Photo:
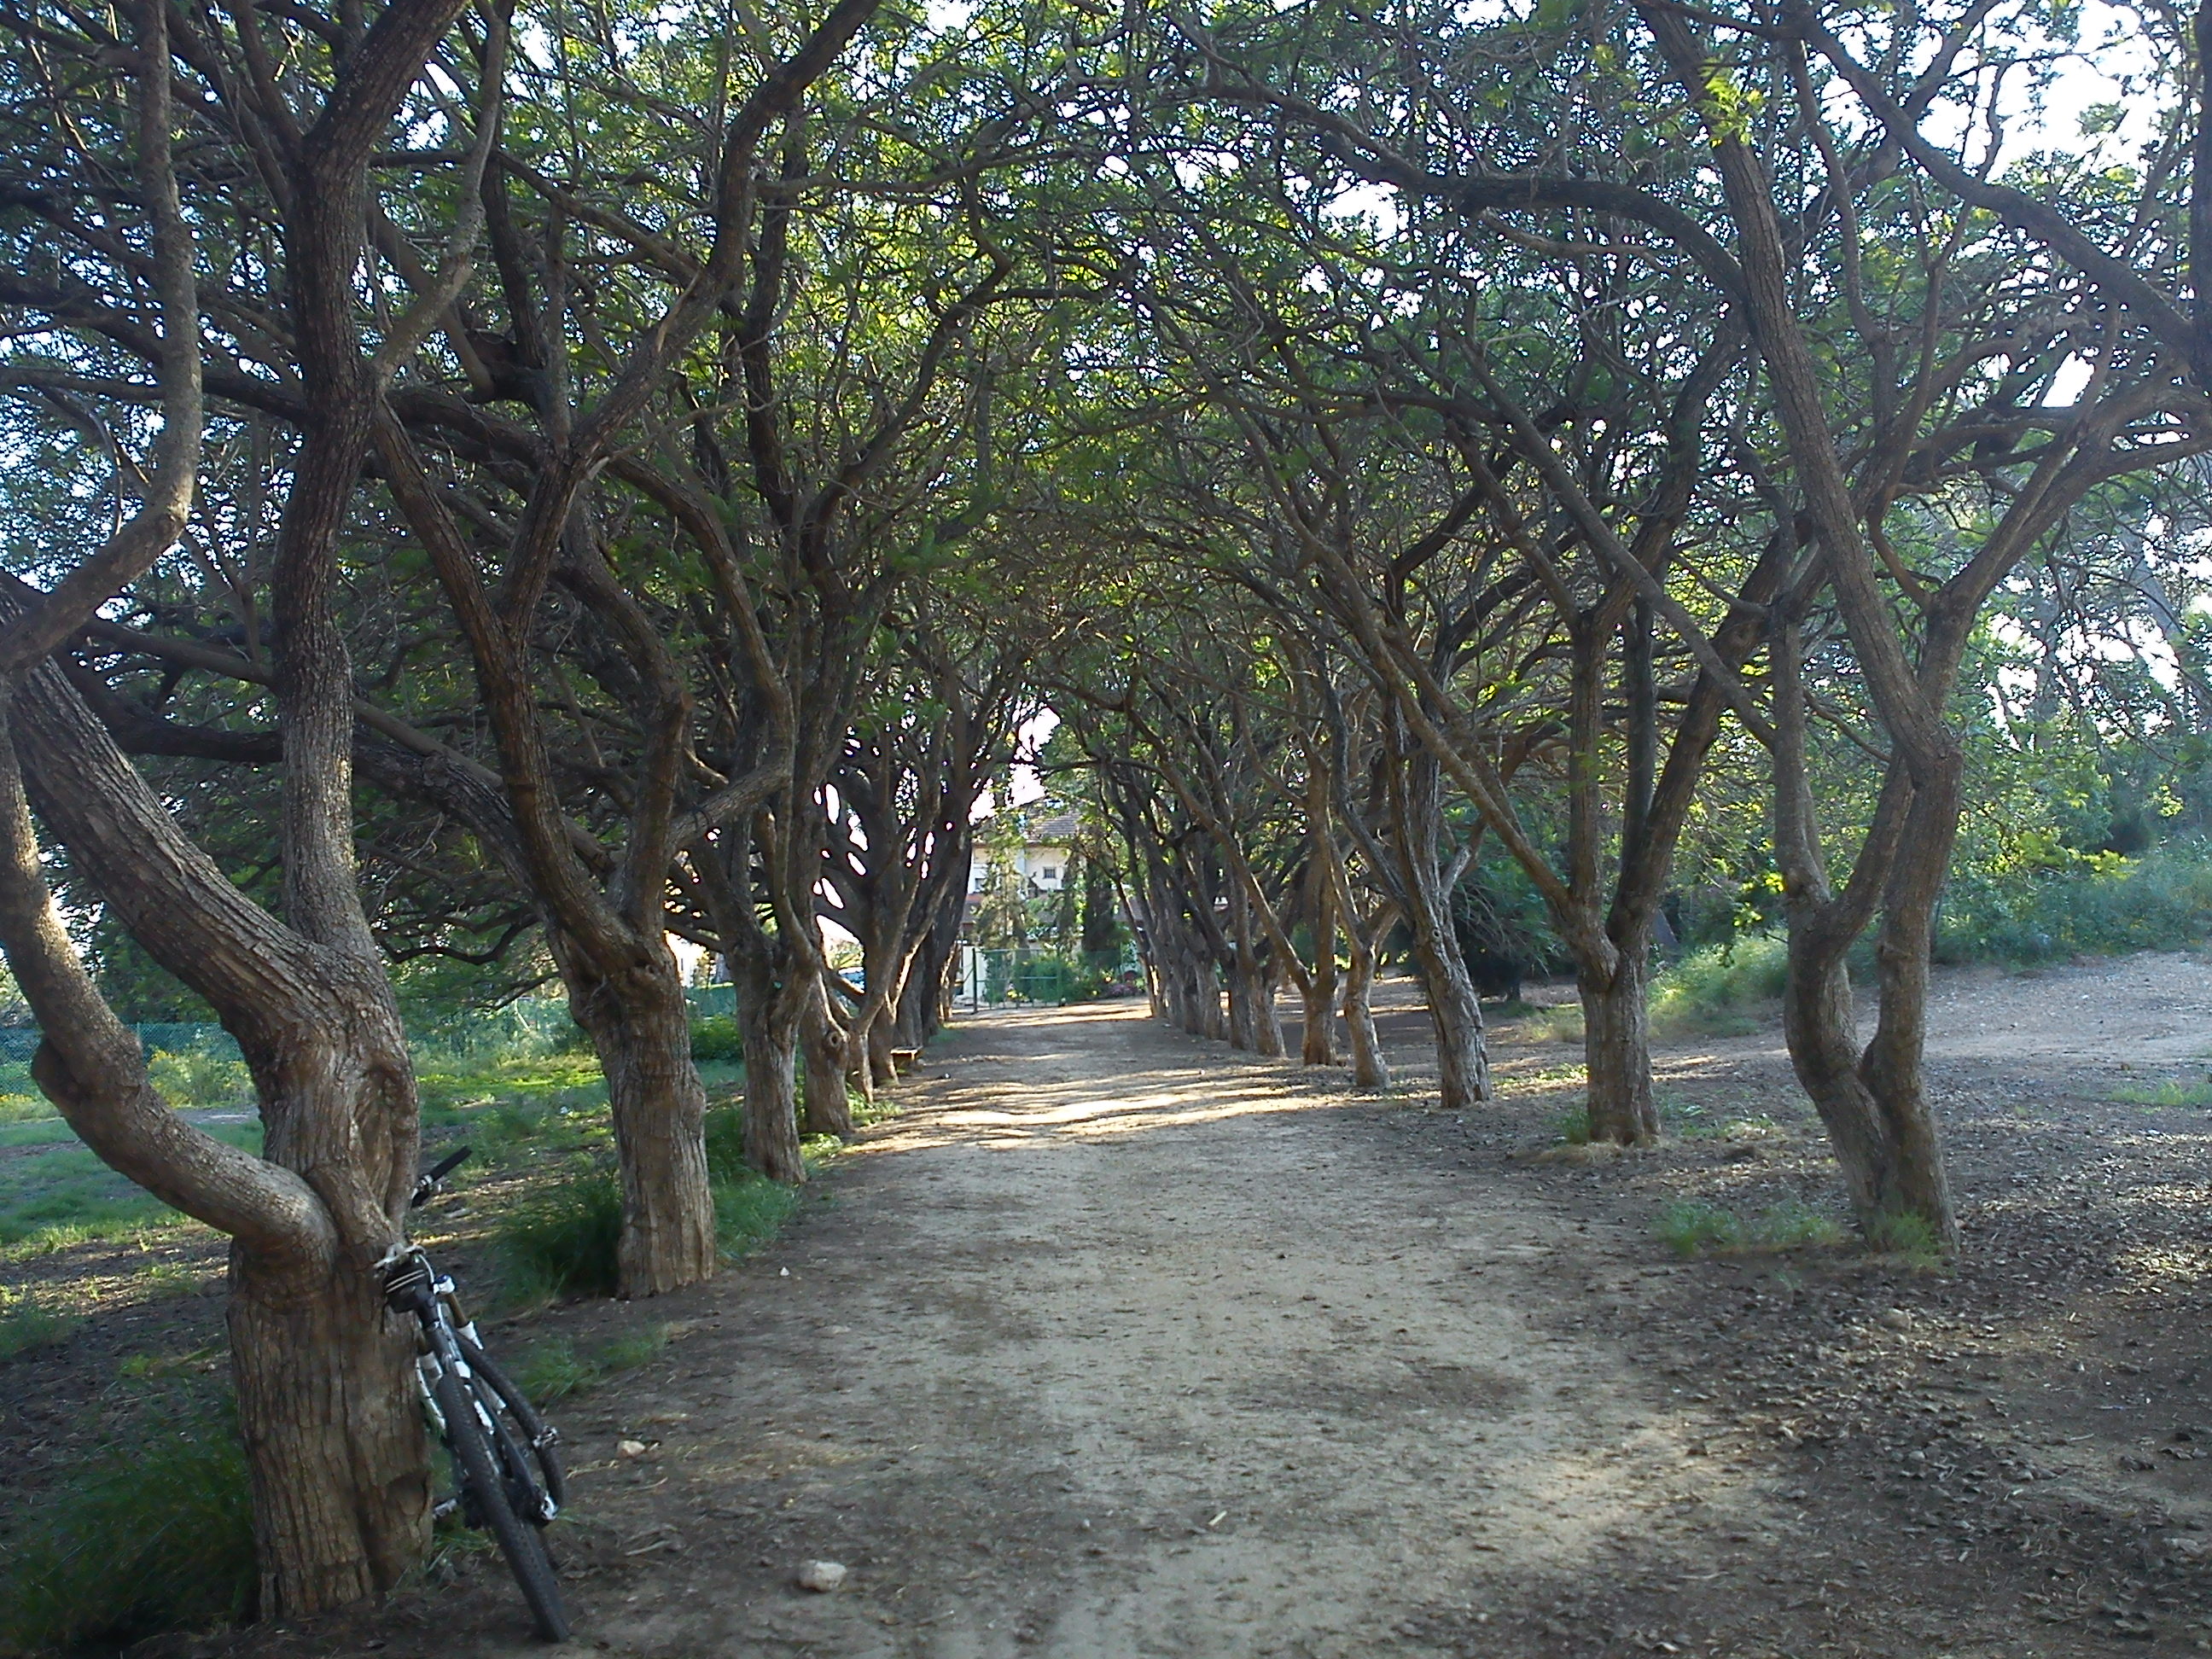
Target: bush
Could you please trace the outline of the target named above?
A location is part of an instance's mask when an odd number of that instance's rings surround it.
[[[170,1408],[144,1415],[126,1439],[112,1446],[31,1516],[19,1518],[0,1580],[0,1648],[11,1650],[72,1647],[90,1642],[124,1643],[167,1630],[238,1622],[252,1612],[257,1578],[246,1466],[228,1407],[205,1403],[179,1411]]]
[[[1781,996],[1787,977],[1787,943],[1779,935],[1752,934],[1688,953],[1656,975],[1650,999],[1650,1023],[1655,1036],[1747,1025],[1742,1011],[1752,1005]]]
[[[691,1022],[690,1054],[696,1062],[731,1062],[743,1060],[742,1034],[738,1021],[732,1016],[715,1015],[696,1018]]]
[[[617,1257],[622,1226],[622,1202],[619,1180],[611,1170],[593,1166],[577,1171],[558,1184],[528,1199],[501,1219],[494,1237],[506,1263],[507,1294],[519,1302],[542,1302],[563,1296],[612,1296],[618,1283]]]
[[[204,1046],[156,1050],[147,1065],[149,1079],[173,1108],[210,1109],[242,1105],[253,1099],[253,1085],[249,1069],[239,1060],[228,1058]]]
[[[1996,868],[1960,869],[1947,886],[1938,921],[1937,954],[1940,960],[2043,961],[2077,955],[2194,946],[2212,933],[2212,848],[2201,842],[2178,842],[2136,858],[2112,853],[2083,854],[2039,842]]]

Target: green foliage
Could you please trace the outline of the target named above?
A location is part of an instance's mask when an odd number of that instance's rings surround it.
[[[717,1182],[714,1188],[719,1248],[724,1256],[735,1261],[771,1240],[796,1212],[800,1198],[796,1190],[749,1170],[739,1180]]]
[[[2034,962],[2074,956],[2185,947],[2201,944],[2212,932],[2212,847],[2199,842],[2174,842],[2139,857],[2075,852],[2050,835],[2017,837],[2003,858],[1966,866],[1954,872],[1938,916],[1938,959]]]
[[[224,1055],[210,1044],[179,1049],[159,1049],[151,1055],[147,1065],[149,1079],[173,1108],[182,1109],[236,1107],[250,1103],[255,1098],[251,1073],[240,1060]]]
[[[1702,1201],[1683,1200],[1670,1204],[1662,1212],[1654,1229],[1662,1243],[1684,1259],[1713,1252],[1764,1251],[1834,1248],[1844,1242],[1847,1232],[1835,1219],[1795,1202],[1778,1205],[1749,1219],[1722,1206]]]
[[[1654,1036],[1668,1036],[1717,1030],[1737,1033],[1750,1028],[1743,1011],[1751,1005],[1781,995],[1787,975],[1787,941],[1777,936],[1757,934],[1692,951],[1655,975],[1650,1000],[1650,1023]]]
[[[1900,1258],[1908,1265],[1923,1268],[1939,1267],[1945,1257],[1941,1241],[1928,1219],[1917,1214],[1893,1211],[1878,1217],[1866,1230],[1869,1248],[1880,1253]]]
[[[228,1404],[171,1401],[142,1413],[119,1438],[33,1511],[16,1516],[0,1582],[0,1647],[12,1650],[76,1647],[94,1641],[117,1644],[164,1631],[240,1621],[252,1611],[257,1577],[246,1461]]]
[[[2129,1088],[2112,1091],[2109,1097],[2119,1103],[2162,1108],[2212,1108],[2212,1078],[2194,1082],[2185,1082],[2179,1079],[2168,1079],[2151,1089]]]
[[[539,1304],[564,1297],[612,1295],[617,1285],[617,1255],[622,1224],[621,1183],[613,1170],[595,1164],[574,1170],[551,1185],[526,1199],[501,1218],[493,1232],[506,1269],[505,1287],[510,1298],[523,1304]]]
[[[589,1391],[623,1372],[648,1363],[665,1350],[669,1338],[668,1326],[658,1324],[639,1333],[603,1343],[585,1355],[568,1339],[556,1339],[532,1350],[517,1370],[516,1380],[531,1401],[541,1407]]]
[[[0,1288],[0,1362],[64,1342],[76,1331],[82,1322],[58,1309],[32,1291]]]
[[[695,1062],[738,1061],[743,1056],[742,1034],[738,1020],[733,1016],[713,1015],[694,1019],[691,1025],[690,1053]]]

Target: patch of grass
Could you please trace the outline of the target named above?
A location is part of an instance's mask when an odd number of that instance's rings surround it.
[[[2109,1097],[2118,1103],[2160,1108],[2212,1108],[2212,1077],[2195,1083],[2188,1083],[2178,1079],[2169,1079],[2152,1089],[2128,1088],[2112,1091]]]
[[[0,1125],[0,1146],[41,1148],[0,1164],[0,1260],[40,1255],[83,1242],[123,1237],[141,1231],[169,1229],[187,1224],[184,1218],[106,1165],[58,1120]],[[258,1152],[263,1131],[258,1122],[210,1125],[210,1133],[230,1144]]]
[[[1541,1010],[1528,1022],[1528,1029],[1542,1038],[1563,1044],[1580,1046],[1585,1041],[1585,1024],[1582,1007],[1577,1001],[1553,1006]]]
[[[121,1376],[137,1381],[211,1373],[219,1367],[223,1350],[221,1345],[211,1344],[176,1355],[134,1355],[125,1359],[118,1369]]]
[[[1899,1258],[1907,1266],[1930,1270],[1942,1265],[1945,1255],[1935,1229],[1922,1217],[1906,1212],[1889,1212],[1879,1218],[1867,1228],[1869,1247],[1879,1253]]]
[[[1655,1229],[1662,1243],[1678,1255],[1687,1259],[1710,1249],[1732,1249],[1742,1243],[1743,1223],[1735,1213],[1715,1205],[1684,1200],[1668,1205],[1662,1212]]]
[[[1557,1139],[1567,1146],[1586,1146],[1591,1141],[1592,1135],[1587,1103],[1579,1103],[1573,1108],[1553,1116],[1549,1123]]]
[[[80,1327],[82,1322],[57,1308],[31,1291],[0,1289],[0,1362],[66,1341]]]
[[[465,1060],[425,1055],[417,1074],[418,1090],[426,1109],[453,1110],[502,1102],[564,1109],[605,1105],[605,1079],[596,1058],[590,1054],[564,1052],[541,1055],[501,1054],[485,1060],[471,1055]]]
[[[714,1189],[716,1211],[718,1246],[724,1257],[734,1260],[751,1253],[773,1238],[799,1206],[799,1194],[794,1189],[748,1170],[741,1180],[717,1183]]]
[[[1705,1254],[1835,1248],[1845,1242],[1846,1230],[1833,1218],[1794,1201],[1778,1205],[1749,1219],[1720,1206],[1686,1200],[1669,1205],[1662,1212],[1654,1229],[1662,1243],[1686,1260]]]
[[[578,1170],[526,1199],[500,1218],[493,1235],[505,1265],[506,1290],[510,1299],[524,1304],[541,1304],[565,1296],[612,1296],[617,1284],[617,1252],[623,1222],[619,1180],[613,1170],[595,1165]]]
[[[250,1614],[258,1587],[246,1461],[227,1406],[171,1402],[143,1414],[125,1434],[21,1522],[12,1537],[0,1577],[0,1648],[11,1651],[75,1647],[94,1641],[121,1644],[161,1632],[236,1622]]]
[[[744,1121],[742,1104],[733,1102],[710,1109],[704,1119],[704,1141],[710,1182],[717,1186],[739,1182],[753,1174],[744,1158]]]
[[[580,1354],[573,1342],[561,1338],[533,1349],[519,1369],[516,1380],[533,1402],[542,1407],[591,1390],[618,1374],[651,1362],[666,1348],[670,1328],[664,1324],[598,1346],[589,1355]]]

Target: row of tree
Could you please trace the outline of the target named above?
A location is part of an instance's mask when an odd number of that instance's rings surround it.
[[[13,574],[0,594],[0,945],[46,1033],[39,1081],[103,1158],[234,1240],[230,1328],[270,1614],[313,1611],[391,1585],[426,1542],[428,1468],[405,1334],[385,1316],[377,1266],[403,1236],[418,1116],[394,963],[499,963],[539,947],[605,1070],[622,1179],[624,1293],[693,1283],[716,1259],[677,933],[713,949],[738,990],[750,1161],[797,1182],[799,1133],[848,1131],[846,1079],[869,1090],[932,1028],[960,929],[978,816],[1023,727],[1049,702],[1082,757],[1165,1011],[1274,1051],[1281,985],[1303,999],[1307,1061],[1335,1060],[1334,1007],[1362,1082],[1383,1080],[1365,989],[1401,927],[1432,1010],[1446,1105],[1488,1097],[1480,1002],[1453,897],[1471,859],[1510,860],[1573,962],[1587,1013],[1592,1128],[1622,1141],[1655,1135],[1644,1008],[1671,866],[1720,771],[1765,779],[1790,935],[1790,1042],[1868,1228],[1955,1231],[1918,1060],[1932,911],[1958,827],[1967,747],[2006,653],[2056,665],[2073,626],[1992,633],[2033,594],[2083,603],[2083,522],[2154,570],[2180,700],[2149,725],[2203,729],[2203,661],[2173,477],[2207,446],[2200,259],[2212,264],[2212,132],[2190,42],[2154,16],[2149,125],[2071,157],[2006,147],[2025,86],[2065,57],[2069,15],[1978,0],[1949,11],[1712,10],[1652,0],[1615,10],[1223,7],[1210,15],[1006,0],[927,22],[846,0],[807,20],[727,8],[416,0],[235,8],[145,0],[0,10],[0,263]],[[257,1159],[167,1112],[104,988],[131,950],[190,989],[240,1041],[268,1130]],[[1846,955],[1875,930],[1879,1023],[1858,1042]],[[2146,585],[2130,577],[2088,607],[2132,640]],[[860,940],[863,986],[828,971],[825,918]]]

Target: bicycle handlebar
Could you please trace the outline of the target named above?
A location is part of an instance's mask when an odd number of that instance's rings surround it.
[[[418,1206],[432,1193],[441,1180],[471,1156],[472,1148],[465,1145],[429,1169],[418,1178],[410,1207]]]

